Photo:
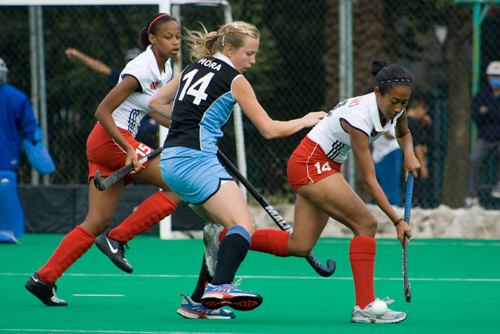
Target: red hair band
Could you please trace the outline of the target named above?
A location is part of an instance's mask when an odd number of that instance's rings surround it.
[[[171,16],[168,14],[162,14],[157,17],[149,24],[147,32],[148,32],[148,34],[150,33],[150,29],[151,27],[154,23],[155,22],[160,18],[166,16]]]

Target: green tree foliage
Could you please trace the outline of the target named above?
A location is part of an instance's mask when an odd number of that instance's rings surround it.
[[[353,2],[354,94],[362,94],[374,84],[370,71],[372,59],[386,59],[407,66],[415,75],[417,88],[431,97],[433,123],[431,157],[436,166],[439,184],[444,178],[443,193],[444,202],[456,207],[463,191],[469,146],[470,118],[470,72],[472,30],[471,5],[455,5],[453,0],[358,0]],[[100,102],[113,86],[109,79],[91,70],[76,60],[66,58],[64,49],[74,47],[114,68],[121,69],[124,65],[123,56],[130,47],[139,47],[138,35],[150,15],[157,12],[158,6],[140,5],[136,6],[43,6],[44,48],[50,148],[58,169],[50,178],[55,184],[86,183],[88,170],[85,149],[86,139],[95,123],[94,113]],[[259,28],[262,36],[256,64],[245,73],[262,105],[273,119],[286,120],[303,116],[306,112],[332,108],[338,101],[338,61],[339,51],[338,0],[293,1],[289,0],[230,0],[234,19],[251,22]],[[292,194],[286,180],[286,164],[290,154],[308,130],[304,130],[288,139],[264,140],[248,119],[244,117],[245,142],[250,181],[266,193]],[[21,6],[0,7],[0,42],[1,56],[9,64],[11,84],[31,95],[31,66],[29,8]],[[208,30],[215,30],[224,22],[221,8],[182,5],[180,20],[183,27],[192,30],[199,30],[202,22]],[[483,37],[483,71],[489,58],[496,57],[500,42],[494,33],[490,38]],[[234,161],[234,130],[230,121],[225,128],[227,135],[221,143],[224,152]],[[447,29],[446,39],[438,42],[436,32],[442,28]],[[498,15],[490,11],[486,18],[498,26]],[[189,62],[188,50],[182,48],[182,66]],[[29,181],[29,169],[20,180]]]

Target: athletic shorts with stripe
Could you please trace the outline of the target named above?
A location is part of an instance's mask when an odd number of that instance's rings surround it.
[[[215,154],[184,147],[177,146],[175,147],[168,147],[163,150],[161,157],[160,166],[163,179],[172,190],[186,203],[190,205],[196,205],[201,204],[207,200],[217,192],[224,181],[233,179],[222,165]]]
[[[321,147],[307,136],[306,135],[292,154],[288,162],[287,169],[287,175],[289,183],[295,191],[300,187],[309,183],[310,182],[314,183],[326,177],[340,172],[342,164],[334,161],[327,157]]]
[[[126,161],[127,155],[126,151],[117,144],[108,134],[98,121],[87,140],[87,155],[89,167],[88,183],[94,176],[96,171],[100,170],[103,177],[108,176],[124,166]],[[136,140],[126,129],[118,128],[127,141],[134,147],[139,157],[144,156],[153,151],[153,149],[146,145]],[[129,184],[134,180],[129,176],[125,176],[125,185]],[[149,160],[142,165],[145,167],[149,164]]]

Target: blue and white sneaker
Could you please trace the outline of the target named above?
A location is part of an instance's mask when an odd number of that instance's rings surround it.
[[[397,323],[401,322],[406,319],[407,315],[403,312],[399,312],[387,309],[386,313],[380,316],[375,315],[372,310],[372,306],[374,302],[381,299],[377,299],[371,303],[362,310],[356,305],[352,311],[352,315],[351,322],[354,323]],[[395,300],[392,300],[387,297],[381,300],[387,304],[391,304]]]
[[[217,309],[224,306],[228,306],[236,310],[243,311],[249,311],[261,305],[263,300],[262,296],[248,291],[244,291],[235,287],[241,283],[241,279],[234,284],[227,284],[217,285],[207,284],[203,295],[201,299],[203,306],[210,309]]]
[[[213,277],[215,272],[215,268],[217,263],[218,253],[220,245],[219,237],[224,228],[222,225],[211,223],[208,222],[205,226],[203,232],[203,239],[205,246],[205,260],[209,275]]]
[[[180,307],[177,311],[178,314],[186,318],[195,319],[231,319],[235,318],[235,314],[232,311],[221,308],[217,309],[210,309],[206,308],[200,303],[193,301],[191,297],[187,295],[181,294],[181,296],[184,296]]]
[[[19,242],[16,238],[14,234],[11,230],[4,229],[0,229],[0,243],[15,243],[19,244]]]

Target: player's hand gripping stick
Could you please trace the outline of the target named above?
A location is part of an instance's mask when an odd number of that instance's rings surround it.
[[[94,184],[97,189],[102,191],[114,184],[127,175],[134,169],[133,163],[129,163],[104,179],[105,180],[101,179],[101,171],[97,170],[94,177]],[[162,148],[158,148],[152,152],[140,158],[139,161],[143,163],[157,156],[162,153]]]

